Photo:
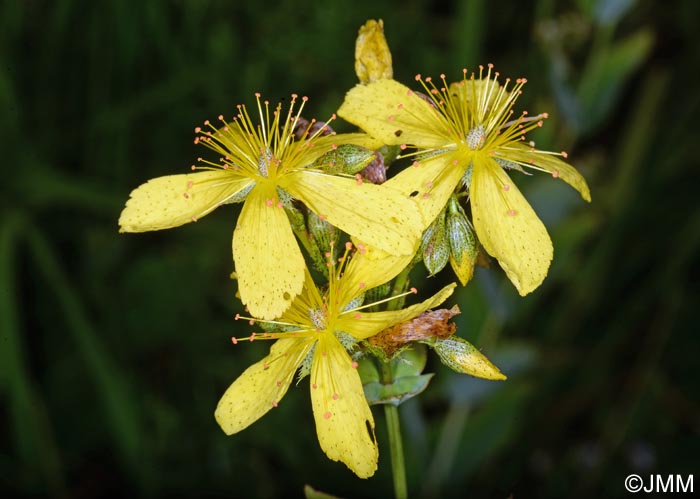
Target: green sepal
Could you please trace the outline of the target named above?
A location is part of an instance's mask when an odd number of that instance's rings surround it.
[[[500,158],[493,158],[503,169],[508,170],[514,170],[527,175],[531,175],[531,173],[527,172],[521,165],[515,162],[508,160]]]

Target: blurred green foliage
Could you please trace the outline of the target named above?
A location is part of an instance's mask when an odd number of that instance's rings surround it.
[[[543,148],[564,149],[590,182],[594,203],[585,206],[573,191],[542,176],[520,181],[554,238],[555,260],[545,284],[531,296],[520,299],[499,270],[478,269],[473,283],[456,293],[458,333],[482,349],[510,378],[501,384],[455,375],[431,357],[427,371],[436,373],[426,392],[401,406],[411,497],[619,497],[628,473],[693,473],[700,463],[697,311],[700,237],[694,119],[700,100],[693,84],[700,52],[694,42],[700,3],[680,0],[669,6],[647,0],[600,0],[513,2],[405,0],[401,2],[238,2],[219,0],[149,1],[0,1],[0,122],[5,180],[0,187],[0,492],[2,496],[101,497],[120,494],[132,497],[263,497],[301,496],[304,484],[344,497],[390,497],[392,487],[382,412],[377,411],[381,469],[366,482],[324,457],[316,441],[306,384],[292,390],[281,406],[238,436],[227,438],[212,419],[215,404],[229,382],[266,351],[266,345],[230,346],[229,337],[246,334],[249,326],[232,321],[241,306],[234,298],[230,241],[236,207],[226,206],[197,224],[161,233],[118,235],[116,221],[130,190],[151,177],[185,171],[204,150],[192,144],[194,126],[251,99],[255,90],[274,100],[296,92],[310,96],[308,111],[322,120],[333,112],[353,83],[354,36],[365,19],[383,17],[398,80],[409,82],[414,73],[460,75],[461,68],[493,61],[502,75],[529,79],[519,105],[552,116],[536,138]],[[439,288],[450,275],[417,282],[423,292]]]

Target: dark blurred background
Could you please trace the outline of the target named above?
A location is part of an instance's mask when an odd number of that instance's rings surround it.
[[[510,2],[404,0],[400,2],[239,2],[219,0],[140,1],[6,0],[0,2],[0,131],[4,180],[0,186],[0,495],[32,497],[301,497],[304,483],[344,497],[392,497],[391,469],[382,410],[374,410],[380,442],[380,469],[366,482],[324,456],[316,440],[306,381],[289,391],[280,407],[234,438],[224,436],[212,417],[218,398],[241,371],[265,354],[268,344],[232,346],[228,338],[251,330],[232,318],[242,307],[234,298],[230,243],[237,207],[224,207],[197,224],[158,233],[118,235],[117,219],[131,189],[150,178],[184,171],[206,150],[193,144],[193,128],[206,119],[233,112],[236,103],[251,103],[257,90],[273,101],[295,92],[309,96],[308,113],[323,120],[335,110],[354,81],[354,36],[367,18],[383,18],[397,79],[410,84],[415,73],[461,76],[461,68],[493,62],[502,75],[529,78],[518,107],[552,116],[536,138],[540,147],[566,151],[592,187],[593,204],[586,205],[574,191],[544,175],[516,179],[552,233],[556,257],[543,287],[521,299],[499,269],[483,270],[447,304],[460,303],[459,334],[481,348],[510,378],[505,382],[485,382],[451,373],[432,357],[426,370],[437,373],[426,392],[401,406],[411,497],[497,498],[623,497],[626,475],[700,473],[700,402],[698,398],[698,260],[700,237],[696,116],[699,3],[693,1],[601,0]],[[426,293],[454,278],[446,272],[419,285]]]

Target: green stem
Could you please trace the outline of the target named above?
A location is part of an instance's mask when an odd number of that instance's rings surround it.
[[[407,491],[405,465],[398,410],[397,406],[390,404],[384,404],[389,438],[394,487],[395,495],[396,499],[407,499]]]
[[[390,450],[395,496],[396,499],[407,499],[407,490],[405,464],[398,411],[398,407],[392,404],[384,404],[385,414],[389,439]],[[392,370],[389,362],[381,362],[381,375],[382,383],[389,384],[393,382]]]

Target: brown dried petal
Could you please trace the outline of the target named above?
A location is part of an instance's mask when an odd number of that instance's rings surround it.
[[[425,312],[411,320],[402,322],[386,329],[374,336],[369,338],[368,342],[373,346],[382,349],[388,357],[392,355],[407,343],[414,341],[436,338],[447,338],[455,333],[456,325],[447,321],[460,313],[460,308],[456,305],[450,309],[439,309]]]

